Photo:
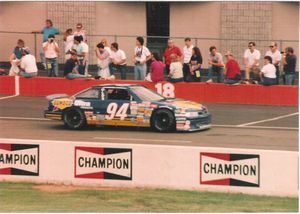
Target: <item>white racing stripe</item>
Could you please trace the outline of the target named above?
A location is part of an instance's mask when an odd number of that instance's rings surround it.
[[[268,119],[257,121],[252,122],[248,123],[244,123],[244,124],[237,125],[237,127],[242,127],[256,124],[261,123],[272,121],[281,119],[297,115],[299,114],[297,111],[296,113],[288,114],[289,115],[284,115]]]
[[[115,138],[99,137],[95,137],[92,139],[103,140],[112,140],[129,141],[139,141],[156,142],[166,142],[183,143],[192,143],[192,141],[180,140],[170,140],[164,139],[166,140],[152,139],[147,139],[131,138]]]
[[[235,128],[252,129],[268,129],[285,130],[298,130],[298,127],[285,127],[267,126],[249,126],[231,125],[219,124],[215,124],[211,126],[213,127],[226,128]],[[19,117],[0,117],[0,120],[16,120],[33,121],[52,121],[52,120],[45,118],[37,118]]]

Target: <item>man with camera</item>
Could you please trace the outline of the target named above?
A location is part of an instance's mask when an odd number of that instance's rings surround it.
[[[48,37],[48,41],[43,43],[43,48],[45,53],[46,63],[46,67],[48,74],[49,77],[53,77],[51,76],[57,77],[58,75],[58,59],[59,47],[56,41],[55,40],[55,36],[52,34],[51,33]]]
[[[295,81],[296,67],[296,63],[297,59],[295,55],[294,54],[294,49],[291,47],[287,47],[283,53],[282,53],[283,55],[282,60],[283,64],[283,68],[285,76],[285,84],[288,85],[293,85]]]
[[[136,46],[134,52],[134,65],[135,63],[134,72],[134,76],[135,80],[144,80],[146,76],[147,68],[146,62],[150,59],[151,59],[151,54],[148,48],[144,46],[144,41],[143,37],[137,37],[136,40]]]

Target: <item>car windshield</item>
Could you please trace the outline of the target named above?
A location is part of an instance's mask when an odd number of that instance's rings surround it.
[[[140,86],[133,86],[135,87],[131,87],[132,92],[143,101],[160,101],[165,99],[164,97],[154,92],[147,88]]]

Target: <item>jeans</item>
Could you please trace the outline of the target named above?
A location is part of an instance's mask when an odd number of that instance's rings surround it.
[[[109,66],[110,72],[111,70],[111,75],[113,75],[115,71],[120,71],[122,81],[123,80],[127,79],[126,78],[127,66],[126,64],[122,65],[116,65],[112,63],[110,63]]]
[[[295,74],[285,74],[285,84],[288,85],[294,85],[295,79]]]
[[[44,49],[45,48],[41,47],[40,54],[40,59],[42,64],[45,64],[46,62],[45,56]]]
[[[168,78],[168,81],[172,83],[183,82],[184,80],[184,78],[182,77],[180,78]]]
[[[58,59],[56,58],[51,58],[53,59],[46,58],[46,68],[48,73],[48,77],[53,77],[51,76],[57,77],[58,75]]]
[[[137,80],[144,80],[146,76],[147,67],[146,64],[136,64],[134,68],[134,79]]]
[[[193,78],[191,76],[189,65],[188,63],[184,63],[183,65],[183,69],[184,81],[187,82],[192,82],[193,80]]]
[[[277,65],[275,66],[276,70],[276,84],[279,84],[280,77],[280,73],[279,66]]]
[[[70,80],[78,78],[86,78],[87,76],[79,74],[72,73],[68,73],[65,77]]]
[[[78,70],[79,74],[84,75],[85,73],[85,69],[86,65],[84,61],[84,59],[79,59]]]
[[[240,80],[234,79],[225,79],[224,82],[226,84],[234,84],[239,83]]]
[[[29,73],[22,71],[21,72],[20,70],[19,75],[25,77],[26,78],[30,78],[36,76],[37,76],[37,72]]]
[[[213,72],[217,72],[217,81],[218,83],[222,83],[224,80],[224,67],[210,66],[209,65],[208,72],[208,79],[212,79],[213,73]]]
[[[271,78],[263,77],[262,80],[261,84],[267,86],[272,85],[276,85],[277,84],[276,81],[277,81],[276,78]]]

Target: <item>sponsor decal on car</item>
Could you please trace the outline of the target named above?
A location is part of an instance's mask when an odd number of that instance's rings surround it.
[[[66,99],[57,99],[52,101],[52,104],[53,106],[58,108],[59,109],[64,109],[68,107],[72,106],[73,102],[71,99],[64,98]]]
[[[207,185],[218,185],[235,186],[258,187],[260,186],[260,156],[255,154],[239,154],[217,153],[212,153],[200,152],[200,184]]]
[[[86,102],[81,100],[75,100],[74,102],[74,106],[86,107],[90,107],[91,105],[91,103],[90,102]]]
[[[105,179],[128,180],[132,180],[132,149],[122,148],[109,148],[87,147],[75,147],[75,178]]]
[[[0,143],[0,175],[13,175],[34,176],[38,176],[39,174],[39,145],[25,144],[10,144]]]

